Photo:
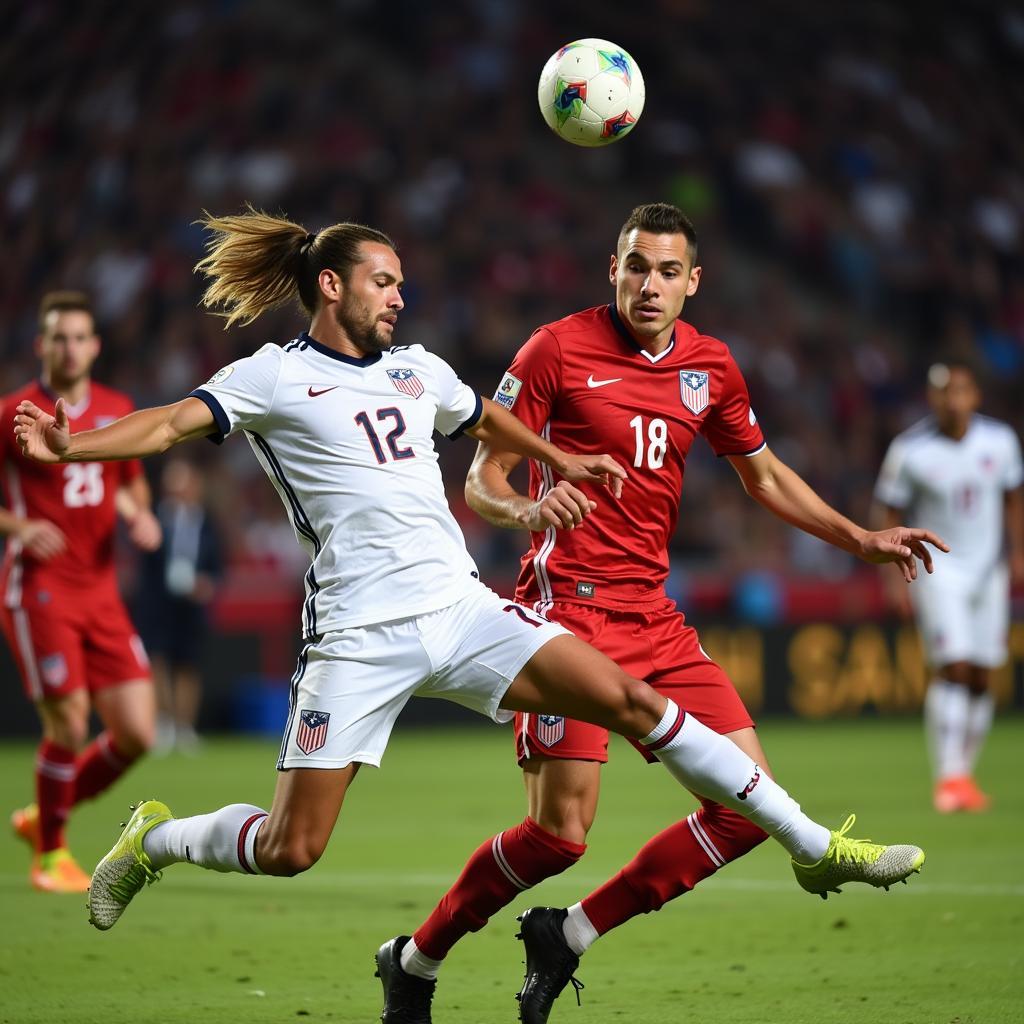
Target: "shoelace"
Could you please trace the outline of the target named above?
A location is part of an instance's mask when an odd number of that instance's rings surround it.
[[[841,828],[835,833],[836,841],[844,858],[857,862],[875,861],[883,847],[868,840],[846,838],[846,835],[854,825],[856,818],[855,814],[850,814]]]
[[[161,872],[155,872],[145,864],[139,861],[123,877],[109,886],[109,890],[121,903],[128,903],[141,888],[145,884],[152,884],[161,878]]]
[[[570,976],[569,982],[573,985],[579,1008],[582,1005],[581,1000],[580,993],[586,986],[574,976]]]

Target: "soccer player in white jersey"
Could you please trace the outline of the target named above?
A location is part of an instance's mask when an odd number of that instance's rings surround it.
[[[1006,661],[1011,580],[1024,583],[1024,475],[1018,438],[1009,425],[979,414],[980,392],[974,371],[963,362],[933,364],[928,373],[928,396],[932,414],[892,440],[875,489],[886,526],[905,520],[941,533],[953,549],[936,572],[912,589],[912,601],[927,658],[934,674],[925,698],[925,719],[934,775],[933,805],[938,812],[985,811],[990,801],[974,782],[974,767],[993,719],[994,700],[989,688],[991,671]],[[893,579],[892,599],[902,615],[911,612],[911,598],[901,581]]]
[[[296,224],[251,210],[242,216],[205,219],[212,241],[199,269],[211,279],[203,301],[233,321],[250,322],[266,309],[297,298],[311,318],[309,329],[283,347],[271,344],[231,364],[179,403],[134,413],[103,428],[71,435],[61,403],[50,416],[28,401],[18,406],[14,431],[25,454],[42,461],[93,461],[151,455],[191,438],[244,432],[286,507],[298,539],[310,555],[303,615],[306,640],[291,686],[290,711],[278,763],[280,773],[271,810],[236,803],[204,815],[175,819],[164,804],[149,800],[136,808],[121,837],[92,873],[89,920],[101,930],[113,926],[135,894],[165,866],[185,861],[217,871],[291,876],[314,865],[326,846],[347,790],[361,764],[379,765],[394,721],[413,693],[454,700],[500,721],[518,711],[573,716],[640,739],[680,783],[741,812],[785,846],[802,887],[821,894],[854,880],[885,887],[919,869],[925,854],[915,846],[879,846],[831,832],[805,815],[794,800],[744,752],[564,629],[515,603],[501,599],[481,583],[444,496],[432,433],[471,436],[546,463],[566,480],[603,481],[617,497],[626,472],[607,455],[570,455],[532,433],[512,414],[467,388],[446,363],[417,345],[392,347],[392,334],[403,305],[401,264],[388,236],[358,225],[336,224],[315,236]],[[917,559],[932,567],[925,542],[945,546],[927,531],[900,528],[877,540],[874,560],[900,562],[909,580],[917,575]],[[396,949],[379,960],[381,972],[402,970]]]

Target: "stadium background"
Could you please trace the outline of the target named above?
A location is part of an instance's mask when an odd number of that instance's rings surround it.
[[[831,502],[862,523],[887,440],[922,414],[924,369],[939,353],[967,356],[982,368],[986,411],[1024,429],[1024,154],[1023,15],[1010,4],[908,4],[714,3],[662,0],[637,13],[620,4],[476,0],[440,5],[343,0],[315,5],[225,0],[219,3],[7,4],[0,50],[0,215],[6,252],[0,282],[0,386],[9,391],[38,371],[31,349],[38,297],[50,287],[83,287],[94,293],[105,348],[96,375],[147,405],[176,400],[225,363],[304,326],[296,310],[285,310],[232,333],[196,308],[201,284],[189,270],[202,252],[199,211],[234,212],[247,200],[316,228],[351,218],[383,227],[398,241],[408,283],[399,341],[422,343],[451,361],[470,384],[490,395],[515,350],[537,324],[610,299],[606,261],[619,224],[633,204],[664,198],[680,204],[698,224],[704,278],[687,316],[732,346],[771,446]],[[925,683],[912,631],[887,619],[880,574],[780,523],[747,499],[729,467],[699,445],[690,461],[669,586],[757,711],[792,710],[811,716],[916,709]],[[245,444],[190,447],[205,469],[229,560],[206,661],[205,727],[276,729],[297,642],[300,553],[273,492]],[[647,110],[628,142],[600,151],[578,150],[552,137],[536,113],[535,74],[555,46],[584,33],[614,38],[632,52],[647,77]],[[509,592],[524,536],[492,529],[468,511],[460,494],[472,444],[442,448],[450,499],[486,581]],[[999,700],[1020,704],[1024,635],[1018,625]],[[12,699],[0,731],[32,730],[32,710]],[[136,571],[126,550],[125,585],[131,592]],[[14,697],[17,679],[4,661],[5,689]]]

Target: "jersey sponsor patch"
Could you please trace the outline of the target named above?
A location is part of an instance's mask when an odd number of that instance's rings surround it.
[[[535,730],[536,738],[543,746],[551,747],[558,743],[564,736],[565,728],[565,717],[542,714],[537,716],[537,722]]]
[[[388,375],[397,390],[414,398],[420,397],[424,392],[424,386],[412,369],[405,368],[387,369]]]
[[[596,592],[596,587],[594,583],[580,581],[576,583],[576,595],[580,597],[593,598]]]
[[[707,408],[709,402],[709,372],[693,370],[681,370],[679,373],[681,398],[684,405],[697,416]]]
[[[510,373],[506,373],[494,395],[494,401],[507,409],[511,409],[514,405],[522,386],[522,381],[517,378]]]
[[[235,367],[232,365],[228,365],[217,371],[207,382],[205,386],[214,386],[221,383],[229,377],[234,371]]]
[[[300,721],[296,733],[296,744],[303,753],[308,755],[323,747],[326,741],[330,714],[321,711],[309,710],[303,710],[300,714]]]

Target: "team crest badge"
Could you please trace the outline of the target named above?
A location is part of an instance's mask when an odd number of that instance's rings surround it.
[[[420,397],[424,392],[424,387],[412,369],[404,368],[388,369],[387,373],[397,390],[414,398]]]
[[[68,668],[66,660],[62,652],[43,657],[39,661],[39,667],[44,685],[53,688],[61,686],[68,679]]]
[[[685,407],[696,415],[700,415],[707,407],[709,403],[709,372],[693,370],[679,370],[681,399]]]
[[[556,744],[563,738],[565,729],[565,717],[542,714],[537,716],[537,723],[535,731],[537,740],[545,746],[550,747]]]
[[[296,744],[303,753],[308,755],[323,747],[326,741],[330,713],[312,710],[303,710],[300,714],[300,721],[296,734]]]

